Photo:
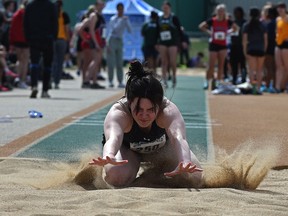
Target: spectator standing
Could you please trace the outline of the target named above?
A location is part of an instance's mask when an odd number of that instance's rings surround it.
[[[27,89],[28,87],[26,83],[27,79],[27,75],[29,62],[29,46],[25,37],[24,32],[24,25],[23,27],[24,18],[25,8],[28,2],[28,0],[26,0],[22,2],[24,3],[20,6],[20,9],[15,12],[12,18],[9,37],[10,41],[10,50],[15,49],[17,60],[16,66],[19,77],[18,87],[22,89]]]
[[[15,11],[16,7],[16,1],[14,0],[5,0],[3,4],[4,8],[4,12],[3,15],[4,19],[3,32],[2,39],[1,43],[5,46],[6,50],[9,51],[9,37],[10,27],[12,19],[12,17]]]
[[[189,62],[190,58],[189,51],[190,41],[189,36],[186,32],[183,26],[181,26],[181,30],[183,35],[183,42],[184,42],[188,45],[182,46],[182,43],[179,44],[180,58],[180,64],[181,66],[184,65],[188,67],[189,66]],[[185,59],[185,64],[184,62]]]
[[[50,81],[51,73],[51,68],[53,57],[53,44],[56,39],[58,31],[58,20],[57,11],[55,5],[51,1],[47,0],[34,0],[27,5],[24,17],[24,30],[26,38],[30,47],[30,57],[31,63],[30,67],[31,75],[31,86],[32,90],[30,98],[36,98],[38,92],[37,88],[38,84],[38,77],[41,72],[40,61],[41,56],[43,57],[44,69],[42,79],[43,84],[42,87],[42,98],[50,98],[50,95],[48,93]]]
[[[277,45],[275,51],[275,58],[277,71],[276,72],[276,92],[280,92],[285,89],[287,83],[288,71],[288,18],[286,6],[286,4],[285,3],[281,3],[277,5],[277,10],[279,15],[276,20],[276,43]]]
[[[265,86],[261,87],[261,91],[269,91],[270,93],[274,93],[275,91],[276,72],[275,53],[276,40],[275,42],[276,35],[276,22],[277,12],[276,8],[271,6],[272,5],[265,5],[262,11],[263,21],[266,26],[268,39],[268,43],[264,62],[264,69],[265,75],[264,80]]]
[[[103,60],[103,52],[106,45],[106,41],[105,37],[106,31],[106,22],[104,17],[102,14],[102,10],[104,9],[105,5],[106,4],[102,1],[104,0],[97,0],[95,6],[99,19],[99,25],[96,32],[96,38],[100,46],[99,53],[99,60],[98,58],[96,73],[97,71],[97,80],[105,80],[104,76],[101,75],[101,67]]]
[[[84,67],[83,65],[84,77],[82,88],[102,89],[105,88],[97,83],[98,65],[101,61],[101,50],[99,38],[99,34],[100,34],[98,30],[101,24],[101,18],[98,14],[94,5],[89,6],[86,18],[83,20],[82,25],[80,29],[80,33],[82,37],[82,41],[83,57],[84,55],[83,61]],[[92,84],[91,85],[90,80],[92,80]]]
[[[113,81],[114,75],[114,68],[116,64],[117,77],[118,81],[118,87],[120,88],[124,88],[125,86],[123,82],[123,35],[126,28],[131,34],[132,30],[131,25],[128,17],[124,15],[124,7],[123,3],[118,3],[116,7],[117,9],[117,14],[111,17],[110,21],[107,27],[107,59],[108,71],[109,87],[114,87]]]
[[[7,67],[6,62],[6,51],[4,46],[2,45],[0,45],[0,92],[4,92],[9,91],[9,87],[8,89],[4,84],[6,76],[5,73],[5,68]]]
[[[66,53],[68,41],[70,40],[69,29],[70,19],[68,14],[64,11],[63,10],[63,2],[62,0],[58,0],[55,2],[58,14],[58,33],[57,38],[54,43],[53,57],[52,68],[53,81],[55,85],[55,89],[59,89],[59,85],[61,80],[61,74],[62,76],[64,58]]]
[[[257,94],[261,94],[260,89],[262,83],[263,73],[263,68],[264,58],[267,48],[268,41],[267,40],[267,31],[265,26],[260,20],[260,10],[257,8],[250,8],[250,20],[244,24],[243,29],[243,47],[244,53],[247,59],[249,68],[249,75],[250,83],[257,85],[257,90],[253,93]]]
[[[4,11],[0,10],[0,43],[2,43],[3,34],[4,30]]]
[[[183,41],[183,33],[181,30],[181,25],[178,17],[172,14],[170,2],[164,0],[162,7],[163,15],[159,19],[159,51],[161,60],[162,74],[162,78],[164,82],[165,87],[168,87],[167,80],[167,76],[168,68],[172,70],[172,87],[174,88],[176,85],[177,58],[179,42],[183,48],[187,48],[188,44]]]
[[[238,84],[237,81],[238,76],[239,72],[239,68],[240,66],[241,76],[241,81],[242,83],[246,82],[247,71],[246,66],[246,60],[243,52],[242,39],[242,31],[243,25],[246,21],[244,18],[244,11],[242,7],[238,6],[239,7],[235,7],[233,12],[234,18],[234,23],[239,27],[238,31],[235,32],[231,34],[230,58],[230,62],[232,73],[232,82],[234,85]]]
[[[157,46],[159,30],[158,21],[158,15],[155,11],[151,11],[150,20],[143,25],[141,30],[141,34],[143,38],[142,50],[144,57],[144,58],[147,63],[148,68],[152,70],[152,71],[156,73],[157,61],[158,52],[156,46]]]
[[[209,83],[211,79],[214,79],[214,68],[217,60],[218,68],[216,82],[216,88],[218,83],[224,79],[223,75],[225,59],[227,55],[227,34],[237,31],[237,25],[227,18],[226,7],[223,3],[216,6],[215,12],[215,16],[207,20],[200,23],[199,28],[210,35],[209,46],[209,62],[208,69],[206,73],[206,80],[204,84],[204,88],[206,91],[209,87]]]
[[[77,69],[77,73],[80,77],[81,72],[83,74],[83,51],[81,46],[82,40],[81,36],[80,35],[80,30],[83,23],[81,22],[86,18],[86,14],[84,14],[81,19],[80,21],[75,24],[72,36],[69,44],[73,54],[76,55]],[[83,77],[83,81],[84,79],[84,75]]]

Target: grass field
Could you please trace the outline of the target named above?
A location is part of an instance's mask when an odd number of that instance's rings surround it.
[[[196,56],[198,52],[203,52],[204,54],[204,62],[207,62],[208,60],[208,39],[206,38],[191,38],[190,41],[191,42],[190,47],[190,52],[189,50],[190,57],[192,57]]]

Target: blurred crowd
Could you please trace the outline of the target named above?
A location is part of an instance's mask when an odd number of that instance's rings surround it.
[[[260,95],[264,92],[279,93],[287,91],[288,85],[288,18],[286,4],[281,2],[277,4],[268,3],[261,8],[255,7],[251,7],[249,11],[245,12],[241,6],[235,7],[232,14],[228,13],[224,4],[217,5],[215,12],[209,19],[200,23],[199,28],[210,36],[209,45],[209,60],[204,89],[214,89],[226,82],[230,82],[234,85],[245,86],[253,89],[253,94]],[[245,20],[245,13],[249,14]]]
[[[81,89],[125,88],[125,81],[123,77],[123,36],[125,31],[132,32],[133,30],[128,16],[125,16],[124,5],[120,2],[116,7],[116,14],[106,23],[102,11],[105,6],[105,1],[98,0],[87,8],[78,22],[72,28],[69,14],[63,10],[63,0],[35,0],[31,1],[23,0],[19,6],[14,0],[3,0],[3,10],[0,15],[0,92],[10,91],[14,88],[31,89],[30,98],[38,98],[38,81],[42,82],[41,98],[50,98],[49,89],[60,89],[61,80],[75,78],[64,71],[65,67],[75,66],[78,74],[82,79]],[[255,88],[253,93],[259,95],[263,92],[280,93],[287,90],[288,78],[288,28],[288,19],[286,6],[283,2],[276,5],[268,3],[261,8],[254,7],[246,12],[239,6],[234,8],[233,12],[229,14],[224,4],[217,5],[214,13],[211,17],[199,24],[199,29],[209,35],[209,54],[204,88],[213,90],[223,83],[230,83],[236,86],[246,83]],[[196,56],[190,56],[191,41],[180,21],[173,12],[169,1],[163,1],[161,16],[153,10],[149,20],[144,23],[139,33],[143,38],[142,50],[146,66],[156,73],[156,68],[161,67],[160,76],[164,86],[168,88],[171,81],[171,87],[175,87],[177,83],[177,67],[206,67],[204,60],[204,50],[200,50]],[[99,81],[107,80],[106,85]],[[103,69],[107,70],[107,74],[103,74]],[[114,78],[114,69],[116,73],[116,78]]]

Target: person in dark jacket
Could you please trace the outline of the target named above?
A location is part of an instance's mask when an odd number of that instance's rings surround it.
[[[239,83],[237,81],[239,68],[240,65],[241,77],[241,83],[247,82],[246,81],[247,71],[246,64],[246,60],[243,52],[242,37],[242,30],[243,26],[246,21],[244,17],[245,15],[244,11],[242,7],[238,6],[239,7],[235,7],[233,12],[234,16],[234,21],[237,25],[239,28],[239,30],[232,34],[231,37],[230,59],[230,63],[232,71],[232,77],[233,75],[232,83],[235,85]]]
[[[56,39],[58,31],[58,18],[57,11],[55,5],[51,1],[47,0],[35,0],[27,5],[24,17],[24,30],[26,38],[30,47],[30,57],[31,63],[30,67],[31,75],[31,84],[32,90],[30,98],[36,98],[38,92],[37,88],[38,84],[38,77],[41,71],[40,62],[41,55],[43,56],[43,60],[44,68],[42,79],[43,84],[42,89],[42,98],[50,98],[50,95],[48,93],[49,86],[51,73],[51,68],[53,57],[53,43]]]

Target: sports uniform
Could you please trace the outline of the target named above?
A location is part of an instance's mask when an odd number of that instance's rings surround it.
[[[277,21],[276,35],[276,39],[277,47],[281,49],[288,49],[288,22],[282,19],[283,18],[278,18]]]
[[[243,29],[243,33],[247,33],[248,40],[247,49],[247,54],[252,55],[250,56],[262,57],[264,56],[266,51],[264,45],[264,34],[267,33],[267,30],[265,25],[264,25],[261,21],[257,27],[253,27],[256,29],[250,30],[249,29],[249,24],[248,22],[244,24]]]
[[[164,128],[159,127],[156,122],[156,120],[153,122],[150,130],[149,133],[144,133],[138,125],[134,119],[133,124],[131,129],[128,133],[124,133],[123,140],[122,144],[127,148],[138,153],[143,154],[151,153],[156,152],[167,144],[168,138],[168,137]],[[130,115],[132,115],[126,98],[122,98],[116,103],[119,103],[122,107],[124,112],[125,112]],[[164,99],[162,104],[162,108],[166,106],[167,101],[168,100]],[[106,142],[106,140],[104,134],[103,137],[103,142],[102,140],[103,146]]]
[[[210,39],[209,40],[209,51],[216,52],[220,51],[224,49],[227,49],[227,33],[228,31],[231,27],[233,22],[230,20],[225,19],[223,20],[219,20],[215,17],[212,18],[206,21],[208,28],[212,30],[212,35]]]
[[[157,45],[158,39],[158,23],[154,22],[156,21],[151,21],[144,24],[141,30],[141,33],[143,37],[143,42],[142,49],[145,59],[149,58],[150,57],[157,57],[158,53],[156,49],[155,48],[156,43]]]
[[[169,46],[178,46],[179,42],[179,40],[182,41],[183,35],[182,36],[181,26],[179,21],[177,17],[173,15],[168,16],[167,18],[162,16],[159,18],[159,43],[160,45]]]
[[[94,28],[95,36],[95,37],[98,43],[101,48],[104,48],[106,43],[105,44],[105,40],[103,37],[103,31],[105,31],[105,27],[106,25],[105,20],[103,16],[97,13],[96,12],[97,20]],[[81,44],[81,48],[84,49],[95,49],[96,47],[95,43],[93,41],[91,36],[89,32],[89,28],[88,27],[84,29],[84,36],[86,39],[87,40],[82,40]]]

